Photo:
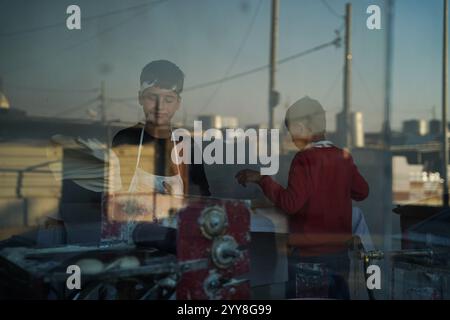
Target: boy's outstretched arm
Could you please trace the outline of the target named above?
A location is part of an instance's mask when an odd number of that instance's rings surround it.
[[[258,172],[251,170],[243,170],[236,175],[237,181],[245,186],[245,182],[254,182],[260,185],[266,197],[282,210],[289,214],[295,214],[302,208],[309,197],[311,187],[309,181],[310,181],[307,169],[298,161],[293,161],[289,172],[288,185],[286,189],[276,182],[269,176],[260,176]]]
[[[368,197],[369,191],[369,187],[367,182],[366,181],[359,172],[358,168],[356,166],[353,162],[353,158],[352,161],[352,169],[351,194],[351,198],[356,201],[361,201]]]

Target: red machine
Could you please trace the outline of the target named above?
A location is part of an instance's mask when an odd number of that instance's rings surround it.
[[[242,202],[234,201],[223,201],[218,200],[213,201],[193,203],[181,211],[178,216],[177,258],[179,262],[208,258],[208,269],[184,272],[177,287],[177,299],[250,299],[250,285],[248,279],[244,278],[249,272],[249,261],[248,246],[250,239],[249,229],[250,225],[250,214],[248,209]]]
[[[134,226],[139,222],[153,222],[168,226],[177,228],[177,260],[181,270],[176,288],[176,299],[250,299],[249,267],[250,263],[248,249],[250,238],[250,212],[245,203],[241,201],[197,198],[176,198],[172,196],[163,194],[116,194],[107,198],[105,204],[104,217],[102,225],[102,240],[122,241],[130,243]],[[199,269],[188,269],[192,262],[202,260],[207,261],[207,268]]]

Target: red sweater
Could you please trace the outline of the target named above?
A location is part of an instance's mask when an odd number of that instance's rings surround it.
[[[352,238],[352,199],[359,201],[363,200],[368,196],[369,186],[356,167],[350,154],[339,148],[333,146],[320,148],[311,148],[297,153],[291,164],[288,180],[288,187],[284,188],[267,175],[262,178],[260,184],[265,195],[278,207],[289,215],[289,244],[300,248],[300,255],[306,256],[337,252],[347,248],[346,242]]]

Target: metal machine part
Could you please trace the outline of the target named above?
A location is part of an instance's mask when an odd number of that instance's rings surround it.
[[[199,270],[182,274],[176,290],[176,298],[181,300],[216,299],[228,300],[237,299],[250,299],[250,283],[247,278],[249,271],[248,236],[250,224],[250,212],[245,204],[239,201],[218,199],[210,199],[203,202],[196,202],[180,211],[178,217],[177,258],[179,262],[184,262],[199,259],[205,259],[209,262],[207,270]]]
[[[237,243],[232,236],[227,235],[225,236],[219,237],[214,240],[211,253],[213,262],[218,268],[227,268],[233,265],[240,256],[240,251]]]
[[[222,299],[223,298],[221,294],[226,290],[232,295],[236,293],[236,289],[235,287],[249,281],[246,279],[237,279],[233,278],[229,279],[224,278],[222,274],[221,274],[214,269],[210,271],[208,277],[205,278],[203,285],[204,292],[205,292],[209,299],[214,300]]]
[[[124,297],[122,291],[133,293],[132,299],[146,300],[167,299],[174,295],[176,287],[182,273],[189,271],[201,270],[207,268],[207,260],[194,260],[183,263],[169,263],[165,262],[158,265],[154,265],[143,266],[126,270],[116,270],[103,273],[89,279],[88,286],[72,299],[78,300],[101,299],[113,300],[116,299],[130,299],[129,295]]]
[[[208,298],[212,300],[218,299],[222,298],[218,294],[221,288],[221,276],[216,270],[212,270],[211,272],[210,270],[208,277],[204,279],[203,287],[204,291],[208,297]]]
[[[202,211],[198,220],[202,234],[207,238],[212,239],[223,234],[226,230],[228,226],[228,222],[227,215],[223,207],[217,206],[212,207],[207,207]]]
[[[33,299],[67,299],[86,300],[140,299],[144,300],[153,299],[167,299],[174,295],[178,281],[183,273],[190,271],[200,271],[208,268],[209,262],[207,258],[178,262],[175,256],[164,254],[152,248],[144,249],[121,245],[111,245],[106,247],[88,247],[68,246],[56,248],[37,249],[29,248],[6,248],[0,251],[0,298],[9,296],[18,299],[24,298]],[[65,285],[68,278],[67,269],[69,265],[77,265],[82,272],[80,289],[68,290]]]
[[[446,264],[449,251],[444,249],[418,249],[400,250],[386,251],[376,250],[367,252],[363,251],[359,251],[357,257],[363,261],[364,270],[367,270],[372,261],[387,259],[391,259],[394,264],[408,265],[411,264],[415,266],[415,270],[419,271],[419,266],[423,266],[425,268],[439,267],[442,263],[443,260],[445,265]],[[367,289],[368,295],[370,300],[376,300],[373,290]],[[420,297],[420,289],[417,293],[415,288],[411,288],[412,292]],[[368,279],[368,275],[364,271],[364,276],[366,283]],[[392,298],[393,296],[394,288],[392,286],[391,291]],[[390,282],[394,283],[393,278]],[[432,297],[432,294],[428,295]]]
[[[377,260],[381,260],[385,258],[386,256],[395,257],[399,256],[406,257],[427,257],[432,258],[436,250],[428,249],[424,249],[420,250],[408,250],[386,251],[381,251],[379,250],[366,252],[364,253],[362,258],[366,259]]]

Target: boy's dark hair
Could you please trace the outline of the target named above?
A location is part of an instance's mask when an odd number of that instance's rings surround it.
[[[143,92],[147,88],[154,86],[164,89],[169,89],[174,91],[178,94],[182,93],[184,81],[184,74],[177,65],[169,61],[165,60],[157,60],[149,63],[143,68],[140,77],[140,84],[141,88],[140,91]]]
[[[323,108],[319,102],[306,96],[303,98],[297,101],[292,105],[288,109],[285,116],[285,124],[288,129],[290,124],[295,123],[302,123],[303,125],[311,130],[313,135],[320,135],[325,134],[326,127],[326,123],[325,112]]]

